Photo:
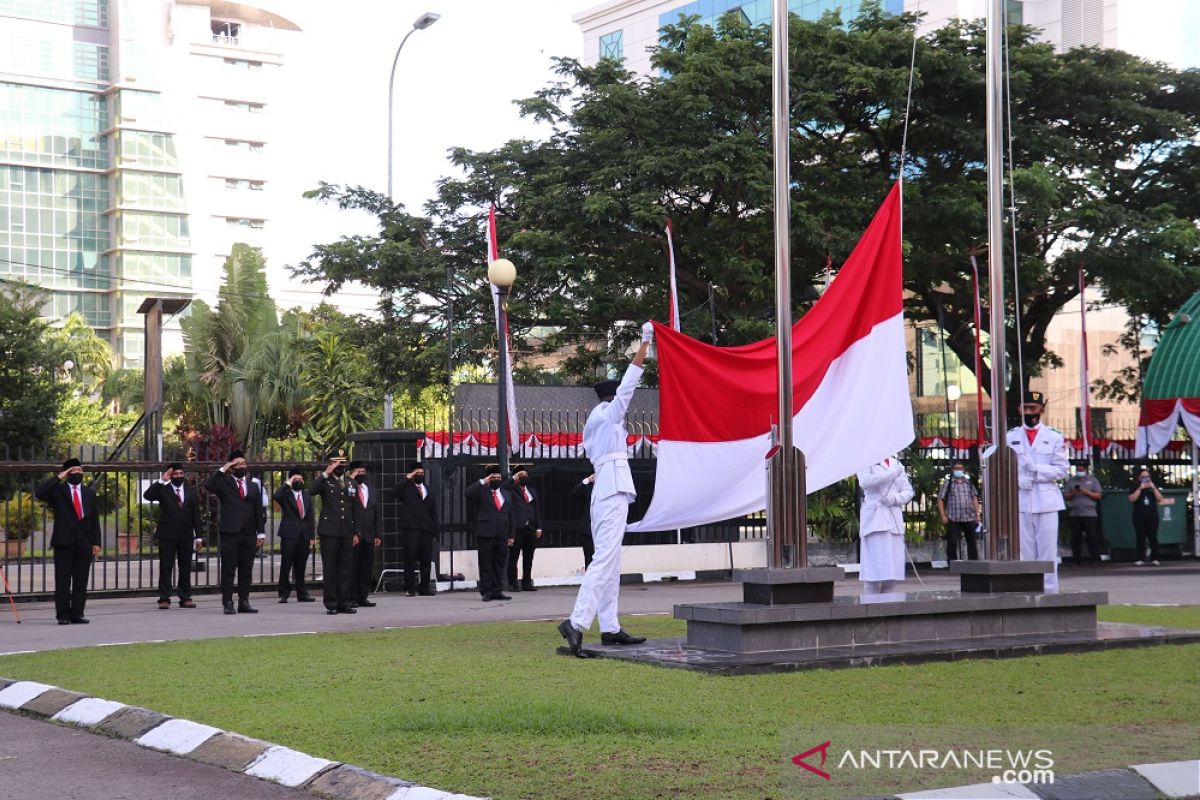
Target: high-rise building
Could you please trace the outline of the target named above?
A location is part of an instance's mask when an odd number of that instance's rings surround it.
[[[183,296],[215,288],[221,264],[235,240],[258,246],[271,217],[271,118],[285,51],[299,27],[258,4],[210,0],[0,0],[0,278],[34,283],[53,291],[46,315],[56,321],[77,310],[113,344],[122,366],[141,366],[144,345],[139,305],[146,296]],[[165,350],[180,347],[178,323],[167,323]]]
[[[1006,0],[1010,21],[1039,28],[1044,39],[1063,51],[1083,44],[1116,48],[1186,68],[1200,65],[1200,4],[1192,0],[1158,0],[1149,14],[1144,0]],[[681,16],[696,16],[703,24],[711,24],[729,12],[739,13],[752,24],[770,24],[772,0],[610,0],[573,16],[584,36],[584,63],[594,63],[604,57],[622,58],[633,72],[650,74],[650,50],[658,44],[660,27],[677,22]],[[984,17],[988,0],[880,0],[879,7],[890,13],[911,12],[924,14],[921,31],[935,30],[955,18],[975,19]],[[864,0],[788,0],[789,10],[804,19],[816,20],[829,11],[839,11],[845,20],[857,15]]]

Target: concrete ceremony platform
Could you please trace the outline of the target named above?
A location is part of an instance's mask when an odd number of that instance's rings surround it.
[[[812,669],[1076,652],[1123,647],[1200,642],[1200,631],[1096,622],[1096,605],[1108,602],[1105,591],[1052,594],[1010,592],[991,594],[938,591],[880,595],[869,598],[837,596],[832,602],[771,606],[735,602],[686,604],[675,607],[675,616],[688,622],[688,638],[651,641],[639,646],[606,646],[585,642],[584,649],[593,656],[722,674],[754,674]]]

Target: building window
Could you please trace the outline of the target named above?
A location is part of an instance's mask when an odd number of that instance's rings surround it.
[[[236,67],[252,70],[262,69],[263,63],[264,62],[244,59],[224,58],[223,60],[225,64]]]
[[[226,107],[250,113],[261,113],[265,106],[263,103],[248,102],[241,101],[227,100],[224,103]]]
[[[260,219],[246,218],[226,217],[225,219],[227,226],[239,227],[243,227],[255,229],[261,229],[265,227],[265,220]]]
[[[223,44],[238,45],[240,30],[240,23],[213,19],[211,22],[211,29],[214,43]]]
[[[617,30],[601,36],[599,40],[599,45],[600,51],[598,56],[602,59],[610,59],[623,60],[624,56],[623,45],[623,31]]]

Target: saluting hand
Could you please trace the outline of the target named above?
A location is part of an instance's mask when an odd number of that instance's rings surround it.
[[[172,475],[172,469],[168,469],[162,473],[161,479],[165,483],[170,482]]]

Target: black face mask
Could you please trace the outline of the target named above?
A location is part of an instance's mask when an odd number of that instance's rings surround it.
[[[425,476],[422,474],[418,475],[414,475],[411,481],[415,484],[424,484],[425,480]]]
[[[183,485],[185,481],[185,477],[179,476],[181,477],[171,477],[171,484],[176,487],[179,487]]]
[[[242,478],[246,477],[246,471],[245,467],[239,467],[233,471],[233,477],[238,478]]]
[[[68,476],[67,482],[72,485],[78,485],[82,484],[83,480],[83,475],[80,473],[73,473]]]
[[[292,490],[299,492],[304,488],[304,482],[301,480],[296,480],[291,483]]]
[[[344,467],[336,467],[333,471],[333,475],[339,477],[343,475],[344,471]]]
[[[356,483],[361,484],[365,484],[367,480],[367,475],[357,475],[354,479]]]
[[[1024,425],[1029,428],[1036,427],[1040,421],[1040,414],[1034,415],[1027,414],[1023,416]]]
[[[489,484],[490,488],[494,490],[498,488],[501,482],[497,477],[496,479],[490,479]]]

